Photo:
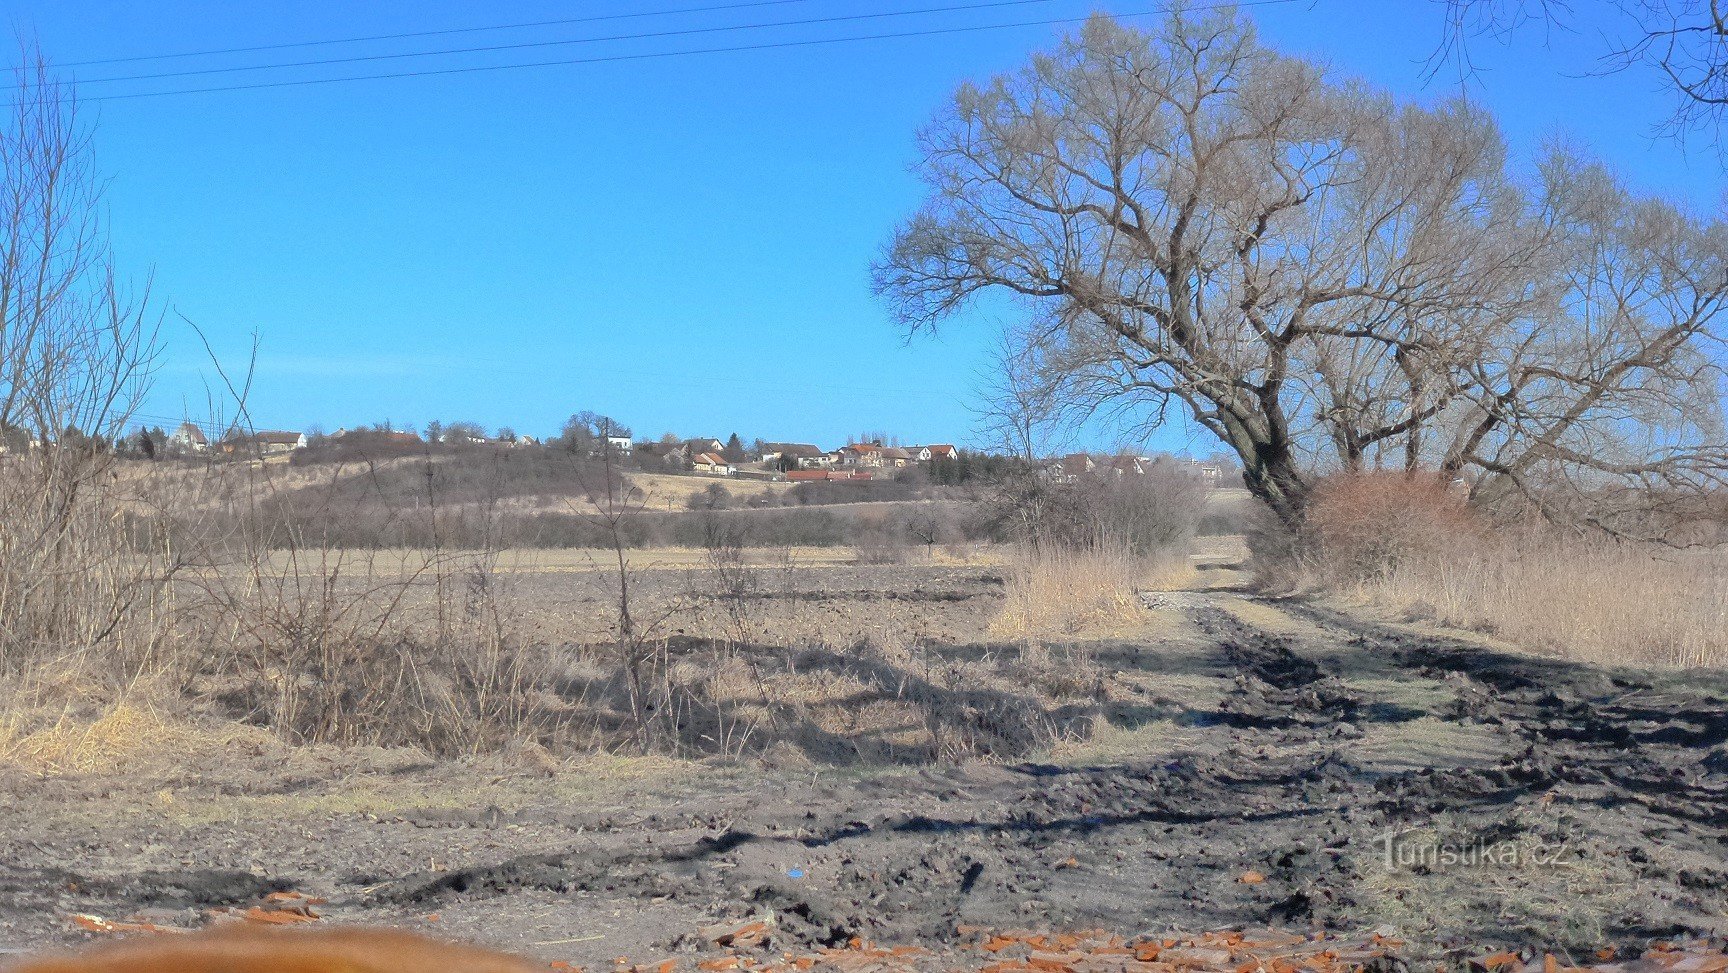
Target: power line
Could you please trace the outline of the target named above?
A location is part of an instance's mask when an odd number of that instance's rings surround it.
[[[548,48],[618,41],[641,40],[849,22],[1050,3],[1056,0],[990,0],[982,3],[968,3],[908,10],[840,15],[803,19],[677,29],[559,40],[534,41],[473,47],[367,55],[254,65],[228,66],[78,80],[80,85],[134,81],[397,60],[416,58]]]
[[[62,63],[61,67],[74,67],[225,55],[389,40],[553,26],[698,13],[725,11],[808,2],[808,0],[755,0],[745,2],[652,11],[644,11],[510,24],[467,27],[261,45],[256,46],[118,57]]]
[[[1090,16],[1084,16],[861,35],[716,47],[493,65],[486,65],[313,79],[304,79],[94,96],[79,101],[98,102],[197,94],[323,85],[363,81],[458,75],[542,67],[565,66],[662,59],[694,55],[762,51],[860,42],[961,34],[1026,27],[1051,26],[1084,22]],[[1202,10],[1280,5],[1300,0],[1242,0],[1236,3],[1199,4],[1188,6],[1185,10]],[[1134,18],[1167,14],[1171,9],[1166,7],[1112,15],[1121,18]]]

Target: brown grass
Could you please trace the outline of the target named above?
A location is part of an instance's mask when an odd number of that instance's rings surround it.
[[[1026,545],[1010,562],[1004,603],[990,630],[993,636],[1013,639],[1104,634],[1144,621],[1145,609],[1137,592],[1160,585],[1163,578],[1187,567],[1176,560],[1150,560],[1132,553],[1122,546],[1102,545],[1091,549],[1051,545]]]
[[[1683,552],[1641,545],[1620,545],[1609,542],[1563,541],[1530,533],[1457,545],[1444,557],[1411,559],[1378,576],[1361,581],[1350,590],[1355,597],[1449,625],[1485,631],[1523,647],[1603,664],[1685,667],[1728,665],[1728,557],[1720,552]]]
[[[28,713],[12,709],[0,723],[0,765],[12,765],[41,775],[111,773],[176,759],[176,755],[207,748],[227,746],[238,738],[260,736],[262,731],[229,723],[213,730],[164,713],[146,700],[124,699],[85,717],[65,710],[54,714]]]
[[[1605,664],[1686,667],[1728,665],[1728,554],[1563,535],[1550,526],[1492,524],[1467,505],[1462,495],[1432,476],[1376,473],[1332,478],[1320,485],[1308,512],[1305,536],[1281,557],[1262,557],[1259,569],[1285,587],[1329,590],[1410,616],[1489,633],[1525,648]]]

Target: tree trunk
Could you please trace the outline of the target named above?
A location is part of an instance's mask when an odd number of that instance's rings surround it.
[[[1287,448],[1259,443],[1253,451],[1244,456],[1244,483],[1250,494],[1265,503],[1285,528],[1293,530],[1300,528],[1311,490],[1310,484],[1297,469]]]

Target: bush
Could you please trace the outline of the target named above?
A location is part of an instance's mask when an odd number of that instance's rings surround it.
[[[1302,561],[1305,569],[1327,583],[1354,582],[1383,576],[1413,561],[1440,558],[1460,543],[1479,534],[1483,526],[1462,493],[1432,473],[1374,472],[1330,476],[1316,485],[1297,536],[1286,540],[1280,551],[1263,536],[1255,551],[1276,571],[1294,558]]]
[[[1015,539],[1044,546],[1088,549],[1119,548],[1140,557],[1159,557],[1187,547],[1199,525],[1205,504],[1206,491],[1200,478],[1172,463],[1157,462],[1142,474],[1084,476],[1071,483],[1052,483],[1029,477],[1005,490],[996,503],[1003,517],[1002,532]]]

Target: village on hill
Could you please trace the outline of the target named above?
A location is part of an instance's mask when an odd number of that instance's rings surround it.
[[[215,456],[284,461],[303,451],[403,452],[472,448],[517,449],[558,449],[646,472],[791,482],[892,480],[909,471],[925,471],[938,480],[953,479],[964,463],[1004,459],[999,452],[966,449],[947,442],[905,446],[879,433],[829,450],[815,444],[756,440],[747,444],[740,436],[680,438],[670,432],[655,440],[633,439],[627,428],[609,419],[572,417],[559,436],[542,439],[504,427],[489,435],[474,422],[430,423],[425,434],[381,425],[339,429],[332,433],[233,428],[216,437],[189,419],[170,432],[148,427],[114,444],[118,450],[152,458]],[[1158,462],[1183,462],[1209,486],[1217,486],[1225,473],[1221,462],[1148,455],[1125,450],[1112,453],[1073,452],[1031,461],[1041,475],[1055,482],[1074,482],[1086,476],[1130,477],[1146,475]]]

